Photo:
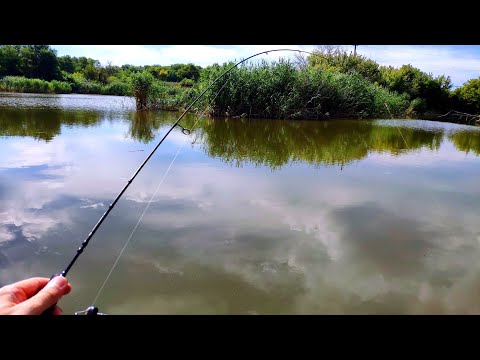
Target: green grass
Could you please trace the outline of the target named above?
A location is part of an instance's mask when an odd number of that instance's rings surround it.
[[[227,76],[226,81],[219,81],[206,94],[199,105],[199,109],[206,109],[210,115],[217,116],[298,119],[353,118],[367,118],[384,116],[388,113],[385,102],[394,116],[402,116],[409,105],[408,98],[371,83],[359,74],[346,74],[310,68],[299,70],[292,64],[287,61],[281,61],[276,63],[263,62],[258,65],[242,66],[234,69]],[[215,65],[207,68],[202,72],[199,82],[195,87],[195,93],[199,93],[203,90],[219,75],[233,64],[229,63],[222,66]]]
[[[70,82],[53,80],[49,82],[41,79],[33,79],[17,76],[6,76],[0,80],[0,91],[8,92],[31,93],[45,93],[66,94],[70,93],[93,94],[113,95],[128,96],[132,95],[131,85],[125,82],[118,81],[118,80],[106,85],[104,85],[94,81],[82,79],[74,79]]]

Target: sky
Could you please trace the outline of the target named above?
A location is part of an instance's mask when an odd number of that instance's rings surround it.
[[[318,45],[54,45],[58,55],[85,56],[98,60],[103,64],[110,62],[114,65],[132,64],[141,66],[146,65],[170,65],[176,63],[191,63],[204,67],[217,63],[221,64],[228,61],[240,60],[259,52],[268,50],[284,48],[311,51],[315,49]],[[365,56],[382,65],[398,67],[405,64],[409,64],[435,76],[442,75],[450,76],[454,87],[459,87],[472,78],[480,78],[480,45],[357,45],[357,54]],[[293,58],[294,53],[283,51],[257,57],[276,60],[280,57]],[[353,51],[353,45],[342,45],[347,50]]]

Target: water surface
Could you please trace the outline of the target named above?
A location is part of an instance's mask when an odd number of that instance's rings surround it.
[[[144,210],[146,212],[96,302],[102,312],[114,314],[460,314],[480,313],[480,225],[479,218],[480,134],[478,127],[419,120],[359,120],[293,121],[233,119],[201,119],[190,136],[183,135],[179,127],[171,133],[115,207],[68,275],[74,291],[59,303],[67,314],[90,306]],[[49,276],[62,270],[124,184],[177,118],[177,112],[135,113],[133,99],[115,96],[0,94],[0,285],[34,276]],[[181,123],[190,128],[197,119],[189,115]],[[178,155],[164,181],[160,182],[180,147]]]

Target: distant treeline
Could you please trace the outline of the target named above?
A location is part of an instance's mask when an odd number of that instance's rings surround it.
[[[191,86],[200,76],[201,67],[190,64],[176,64],[168,66],[137,66],[129,65],[115,66],[110,63],[102,64],[97,60],[85,57],[57,56],[56,50],[47,45],[0,45],[0,91],[44,93],[76,93],[122,95],[133,95],[132,88],[132,77],[136,74],[146,71],[152,75],[156,80],[181,84],[185,86]]]
[[[452,92],[451,78],[445,75],[435,76],[424,72],[408,64],[397,68],[390,66],[381,66],[373,60],[343,50],[335,46],[319,47],[309,56],[298,56],[294,59],[243,65],[234,69],[225,80],[217,83],[193,109],[214,116],[241,117],[321,119],[334,117],[357,118],[388,116],[416,117],[442,114],[452,110],[475,114],[480,113],[480,78],[471,80]],[[0,91],[103,94],[136,96],[137,109],[159,109],[176,110],[184,108],[220,74],[234,63],[216,64],[203,68],[190,64],[138,66],[129,65],[114,66],[109,63],[102,66],[99,61],[84,57],[57,56],[56,51],[46,45],[2,45],[0,49]]]

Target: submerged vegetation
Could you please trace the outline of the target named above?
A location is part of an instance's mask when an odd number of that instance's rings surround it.
[[[381,66],[371,59],[350,53],[333,46],[324,46],[305,57],[298,55],[295,61],[261,62],[237,67],[209,90],[192,111],[201,111],[211,116],[301,119],[400,117],[422,117],[437,116],[452,109],[465,112],[480,112],[480,78],[471,80],[453,92],[450,78],[444,75],[435,77],[407,64],[398,68]],[[191,64],[136,66],[131,65],[115,66],[109,63],[103,66],[98,60],[83,57],[57,56],[55,51],[46,45],[2,45],[0,49],[0,91],[44,93],[78,93],[135,96],[138,110],[182,110],[218,76],[234,63],[216,64],[203,68]]]

